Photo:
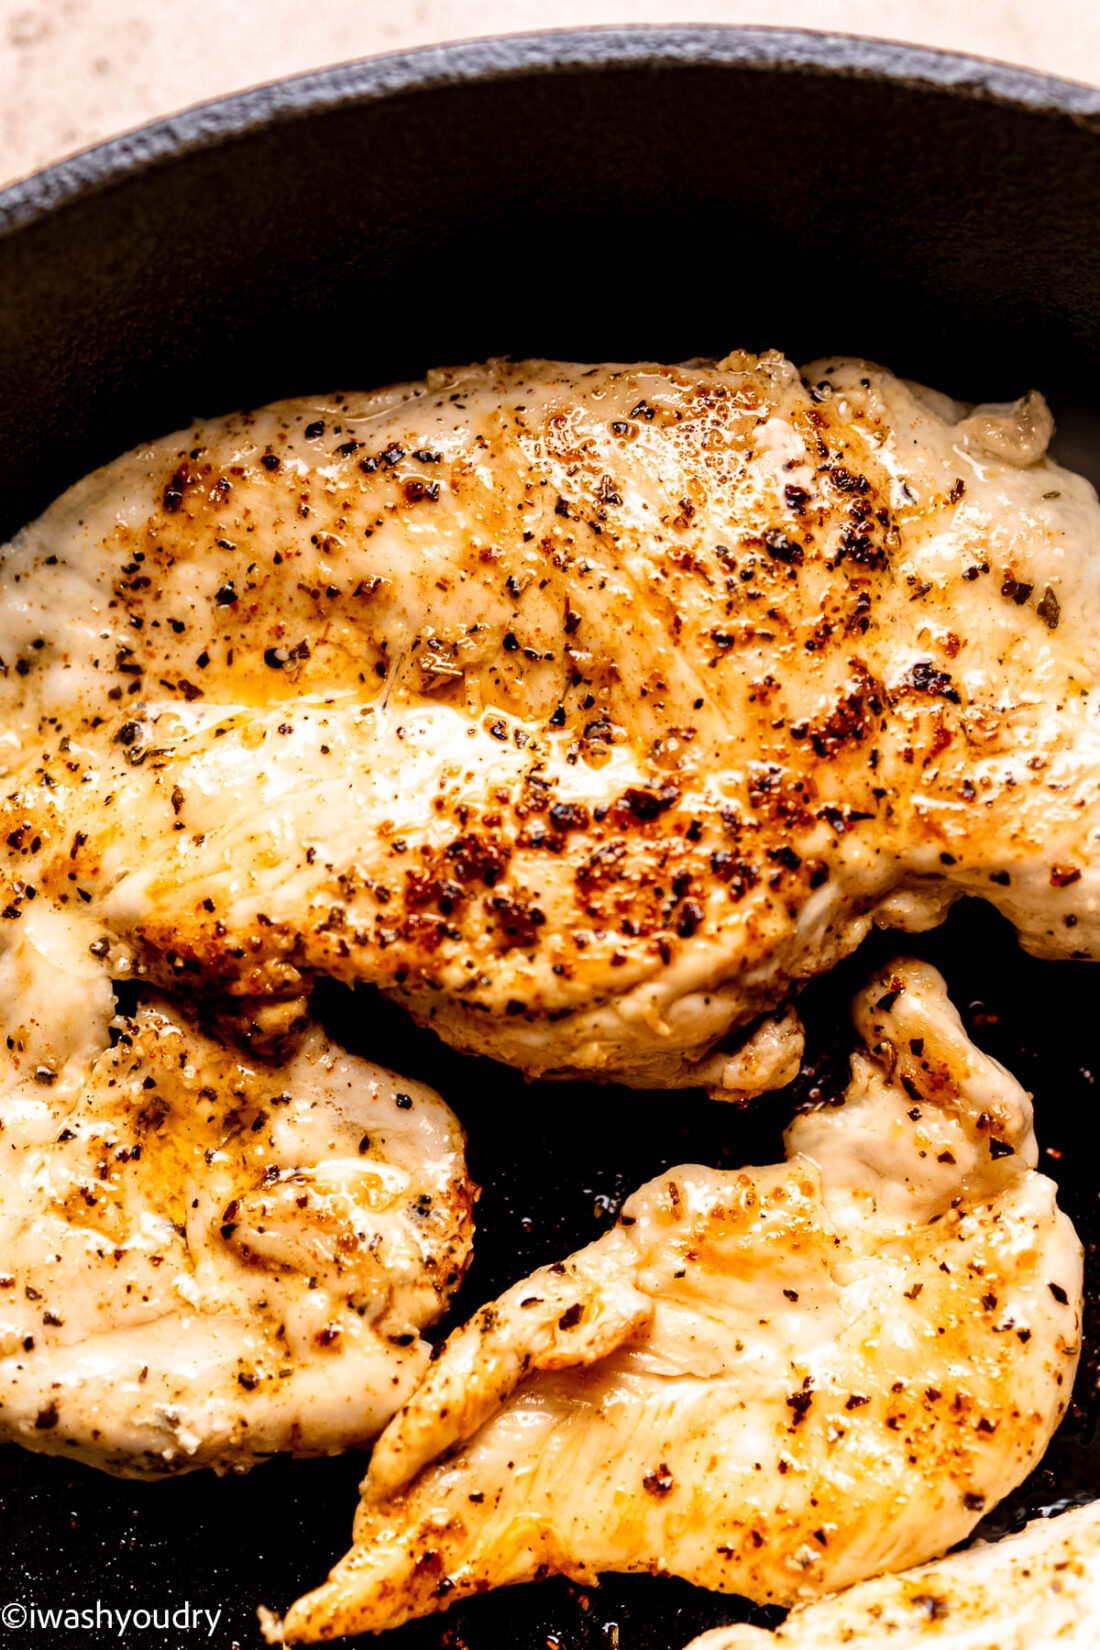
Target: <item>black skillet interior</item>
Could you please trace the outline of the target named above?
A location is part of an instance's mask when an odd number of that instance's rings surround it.
[[[865,354],[964,397],[1000,399],[1037,384],[1059,407],[1066,459],[1087,469],[1099,422],[1093,392],[1100,352],[1100,93],[981,63],[868,42],[760,30],[616,30],[490,42],[351,66],[203,109],[81,157],[0,196],[0,533],[9,533],[89,467],[191,418],[287,394],[381,382],[492,353],[667,359],[775,344],[797,359],[835,351]],[[439,1085],[469,1129],[471,1170],[484,1185],[475,1264],[459,1300],[462,1315],[532,1266],[561,1255],[606,1228],[627,1192],[676,1161],[737,1164],[774,1159],[791,1107],[843,1075],[848,1001],[872,964],[897,950],[898,937],[874,936],[857,956],[804,994],[814,1060],[796,1090],[740,1112],[692,1096],[525,1084],[508,1070],[446,1051],[370,992],[318,988],[317,1010],[353,1047]],[[65,1463],[5,1450],[0,1478],[0,1601],[163,1611],[186,1602],[222,1612],[214,1632],[141,1632],[147,1646],[258,1645],[255,1602],[285,1605],[346,1547],[362,1458],[268,1464],[247,1478],[132,1486]],[[941,965],[975,1035],[1035,1091],[1044,1162],[1087,1244],[1100,1235],[1093,969],[1027,960],[991,912],[971,906],[909,947]],[[393,1650],[677,1650],[697,1630],[735,1619],[775,1619],[669,1579],[611,1578],[596,1592],[557,1581],[482,1598],[392,1636]],[[1074,1407],[1040,1470],[985,1525],[994,1534],[1036,1512],[1100,1492],[1096,1307]],[[71,1650],[117,1642],[96,1628],[64,1632]],[[32,1643],[61,1643],[57,1633],[25,1631]]]

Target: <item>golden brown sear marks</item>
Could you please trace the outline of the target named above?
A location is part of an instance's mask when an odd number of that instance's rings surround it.
[[[801,378],[779,355],[734,355],[717,364],[631,367],[494,362],[379,393],[286,403],[204,425],[128,456],[76,488],[10,547],[3,568],[0,698],[22,737],[9,762],[0,829],[9,849],[3,907],[15,922],[31,896],[90,906],[119,957],[157,984],[294,1000],[317,972],[381,983],[450,1040],[538,1072],[603,1074],[639,1083],[720,1082],[721,1040],[854,946],[872,920],[917,928],[938,920],[960,892],[979,893],[1007,912],[1032,950],[1093,956],[1100,947],[1092,880],[1097,741],[1091,704],[1097,599],[1089,551],[1100,521],[1092,490],[1041,457],[1049,419],[1038,400],[970,413],[859,362],[819,362]]]

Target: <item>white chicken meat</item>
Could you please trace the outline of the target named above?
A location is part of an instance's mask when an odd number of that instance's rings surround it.
[[[153,1476],[204,1466],[237,1471],[279,1450],[316,1455],[367,1443],[415,1387],[430,1358],[421,1330],[442,1312],[470,1257],[474,1189],[466,1178],[462,1128],[434,1091],[346,1054],[312,1026],[288,1063],[268,1068],[226,1048],[167,1001],[148,996],[132,1014],[118,1014],[93,925],[37,904],[27,911],[0,963],[7,1038],[0,1078],[0,1439],[82,1460],[125,1476]]]
[[[798,1116],[787,1132],[785,1163],[734,1173],[687,1165],[656,1178],[627,1201],[616,1227],[587,1248],[519,1283],[461,1328],[375,1445],[349,1551],[322,1585],[265,1625],[270,1641],[298,1642],[387,1628],[489,1588],[558,1573],[588,1584],[606,1569],[671,1574],[763,1602],[791,1604],[946,1551],[1034,1467],[1068,1402],[1079,1350],[1083,1255],[1050,1181],[1038,1172],[1029,1098],[1008,1073],[970,1043],[934,969],[905,960],[874,979],[854,1007],[865,1051],[855,1053],[844,1101]]]
[[[212,421],[139,449],[77,485],[0,556],[1,930],[20,922],[33,896],[95,916],[115,969],[166,987],[230,992],[245,1036],[295,1022],[316,974],[380,984],[457,1046],[502,1057],[531,1074],[594,1074],[646,1085],[739,1084],[728,1038],[854,947],[874,922],[915,930],[938,923],[959,894],[981,894],[1009,917],[1032,952],[1100,956],[1099,506],[1090,485],[1045,458],[1051,420],[1040,397],[970,411],[858,361],[823,361],[801,376],[780,355],[733,355],[719,364],[607,366],[495,362],[377,393],[320,397]]]
[[[686,1650],[835,1650],[839,1645],[863,1650],[1015,1650],[1093,1650],[1100,1641],[1100,1502],[1052,1517],[1036,1519],[1020,1533],[992,1543],[978,1543],[967,1550],[907,1572],[866,1581],[837,1596],[795,1609],[775,1633],[743,1625],[711,1631],[692,1641]]]

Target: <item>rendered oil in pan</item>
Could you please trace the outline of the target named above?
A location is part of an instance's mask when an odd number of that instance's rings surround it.
[[[1100,1045],[1094,1009],[1097,974],[1088,964],[1036,962],[1019,952],[1009,928],[987,908],[967,903],[938,931],[918,938],[878,933],[833,974],[810,985],[801,1000],[809,1036],[806,1068],[793,1088],[740,1110],[691,1094],[666,1095],[583,1085],[529,1085],[503,1067],[455,1055],[371,992],[319,989],[316,1010],[342,1040],[439,1087],[468,1128],[471,1171],[483,1186],[474,1263],[450,1320],[457,1321],[533,1267],[564,1255],[607,1228],[629,1191],[670,1165],[691,1160],[727,1167],[777,1159],[782,1129],[797,1106],[838,1091],[847,1071],[849,1001],[872,967],[905,947],[940,966],[971,1033],[1034,1092],[1042,1168],[1060,1183],[1061,1200],[1086,1245],[1088,1302],[1085,1344],[1073,1405],[1039,1469],[979,1526],[986,1537],[1018,1528],[1028,1517],[1092,1499],[1100,1482],[1100,1259],[1100,1190]],[[218,1480],[205,1472],[161,1484],[136,1485],[10,1448],[0,1452],[0,1543],[4,1598],[37,1605],[166,1611],[184,1603],[221,1612],[213,1634],[142,1631],[140,1644],[182,1650],[205,1643],[259,1650],[256,1603],[282,1607],[321,1576],[347,1546],[364,1457],[263,1464],[246,1477]],[[665,1578],[611,1576],[598,1588],[580,1588],[559,1579],[470,1600],[445,1614],[395,1630],[384,1641],[398,1650],[678,1650],[699,1630],[739,1619],[773,1624],[781,1615]],[[21,1635],[29,1642],[101,1650],[112,1640],[95,1630]]]

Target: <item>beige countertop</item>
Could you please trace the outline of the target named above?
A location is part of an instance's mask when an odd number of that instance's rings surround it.
[[[978,53],[1100,84],[1100,4],[1095,0],[868,0],[573,0],[263,0],[54,0],[0,0],[0,182],[10,180],[84,146],[187,105],[281,76],[360,56],[474,35],[588,24],[723,22],[782,25],[863,33]]]

